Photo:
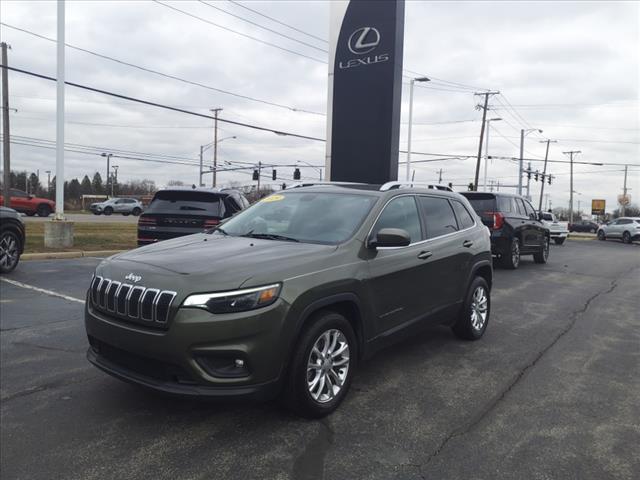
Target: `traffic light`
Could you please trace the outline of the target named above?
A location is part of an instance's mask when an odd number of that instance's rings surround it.
[[[452,182],[451,181],[450,183],[449,181],[448,186],[451,190],[453,186]]]
[[[254,181],[260,180],[259,179],[259,173],[257,169],[254,169],[253,173],[253,177],[252,177]]]
[[[536,171],[534,177],[534,178],[537,183],[539,176],[539,175],[538,171]]]
[[[295,180],[300,180],[301,176],[299,168],[295,168],[293,176],[294,181]]]
[[[530,179],[531,179],[531,171],[528,170],[527,173],[527,178]]]
[[[275,181],[277,177],[277,173],[276,169],[273,169],[272,172],[272,180],[274,180]]]
[[[548,183],[550,186],[552,182],[552,178],[551,175],[549,175],[548,179]]]
[[[286,183],[282,183],[281,188],[283,190],[285,190],[287,186]]]
[[[468,185],[468,191],[474,191],[474,183],[472,182],[471,181]]]

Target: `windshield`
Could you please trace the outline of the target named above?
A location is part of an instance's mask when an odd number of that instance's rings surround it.
[[[146,211],[147,214],[152,213],[189,214],[213,216],[221,216],[221,199],[220,195],[213,193],[193,191],[158,191]]]
[[[217,230],[218,234],[304,242],[309,243],[334,244],[340,243],[351,237],[362,222],[376,201],[377,197],[360,194],[287,192],[280,194],[275,194],[265,198],[250,208],[238,214]]]
[[[543,211],[542,215],[542,219],[546,221],[551,221],[551,222],[555,221],[553,214],[549,213],[544,213]]]

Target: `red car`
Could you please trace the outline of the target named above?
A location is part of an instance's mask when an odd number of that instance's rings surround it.
[[[19,212],[24,213],[30,216],[37,214],[41,217],[48,217],[51,213],[55,211],[55,202],[48,199],[36,197],[28,194],[20,190],[14,189],[10,189],[11,194],[10,205],[11,208]],[[0,190],[0,201],[4,206],[4,199]]]

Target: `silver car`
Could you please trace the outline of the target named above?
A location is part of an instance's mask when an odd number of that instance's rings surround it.
[[[614,239],[620,239],[625,243],[630,243],[635,240],[640,240],[640,217],[620,217],[600,227],[597,234],[599,240]]]
[[[138,217],[143,211],[143,205],[139,200],[131,198],[112,198],[103,202],[91,204],[90,209],[96,216],[101,214],[110,215],[114,213],[120,213],[126,216],[131,214]]]

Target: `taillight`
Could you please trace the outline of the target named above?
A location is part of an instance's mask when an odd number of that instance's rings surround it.
[[[488,216],[492,216],[493,220],[493,224],[492,229],[497,230],[503,227],[504,223],[504,218],[505,218],[503,214],[499,212],[484,212],[484,215]]]
[[[219,220],[220,219],[206,219],[203,225],[205,229],[208,229],[218,225],[220,223]]]
[[[138,223],[139,226],[156,226],[157,224],[156,218],[150,217],[140,217]]]

